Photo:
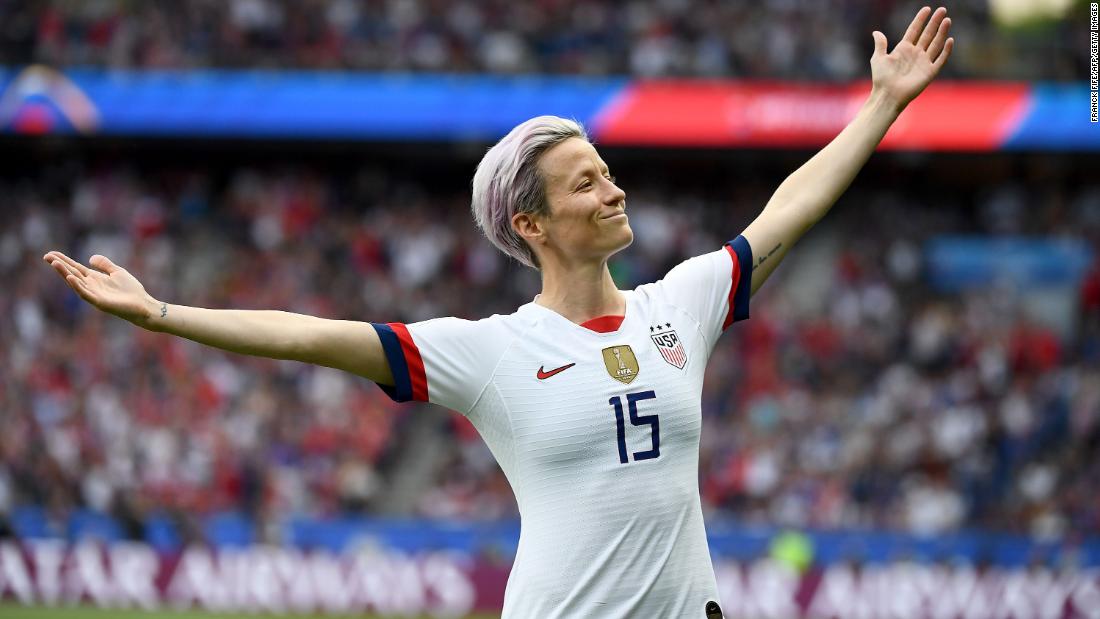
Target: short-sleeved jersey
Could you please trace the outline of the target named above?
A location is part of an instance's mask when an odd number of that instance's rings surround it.
[[[395,386],[383,388],[395,399],[429,401],[465,414],[481,434],[508,478],[517,499],[521,520],[520,541],[505,595],[504,618],[613,617],[705,617],[706,603],[719,600],[704,529],[698,486],[698,460],[701,425],[701,395],[705,365],[721,333],[735,321],[748,317],[752,256],[747,240],[739,236],[719,250],[683,261],[659,281],[624,292],[627,308],[620,324],[601,330],[587,329],[532,301],[512,314],[471,321],[445,317],[412,324],[375,324],[394,375]]]

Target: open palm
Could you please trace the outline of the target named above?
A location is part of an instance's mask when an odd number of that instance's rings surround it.
[[[915,98],[939,73],[953,49],[954,39],[947,36],[950,29],[951,21],[945,8],[940,7],[933,13],[929,6],[919,10],[902,39],[891,52],[887,54],[887,39],[882,32],[874,31],[875,48],[871,61],[873,87],[889,97],[902,108]]]
[[[93,255],[88,262],[93,268],[86,266],[58,251],[50,251],[43,257],[80,297],[102,311],[106,312],[137,324],[147,321],[151,305],[155,302],[136,278],[127,271],[101,255]]]

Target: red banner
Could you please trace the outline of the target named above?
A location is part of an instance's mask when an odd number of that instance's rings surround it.
[[[613,145],[798,148],[817,148],[829,142],[854,118],[870,92],[870,82],[836,85],[765,82],[738,82],[662,80],[635,84],[628,87],[598,115],[594,123],[600,143]],[[989,151],[998,148],[1019,125],[1030,108],[1029,86],[1021,83],[946,82],[935,82],[902,113],[881,143],[884,149]]]

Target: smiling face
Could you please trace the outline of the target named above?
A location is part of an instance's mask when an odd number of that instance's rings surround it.
[[[538,167],[544,186],[550,215],[518,214],[512,219],[514,227],[534,248],[543,265],[548,254],[552,254],[561,262],[603,260],[630,245],[634,237],[625,210],[625,193],[615,184],[607,166],[590,143],[580,138],[569,138],[546,151],[539,160]]]

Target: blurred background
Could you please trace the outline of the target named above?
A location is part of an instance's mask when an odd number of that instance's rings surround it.
[[[513,493],[475,429],[456,413],[417,404],[396,405],[366,380],[325,368],[234,355],[133,327],[86,306],[40,259],[53,248],[83,261],[100,252],[131,271],[158,300],[212,308],[279,309],[339,319],[385,322],[510,313],[539,291],[538,275],[504,259],[477,231],[469,214],[469,181],[484,150],[517,123],[539,114],[569,115],[585,123],[627,195],[636,242],[612,262],[621,289],[653,281],[682,259],[717,248],[752,221],[781,181],[844,127],[866,97],[875,28],[895,43],[921,4],[832,0],[707,1],[163,0],[0,1],[0,562],[0,615],[77,617],[85,606],[150,617],[168,609],[371,616],[491,616],[498,614],[520,527]],[[1072,0],[969,0],[949,4],[956,50],[937,82],[903,114],[874,157],[826,219],[809,233],[752,302],[752,318],[729,330],[711,357],[703,398],[700,488],[726,615],[739,618],[1099,617],[1100,589],[1100,129],[1089,121],[1089,6]]]

